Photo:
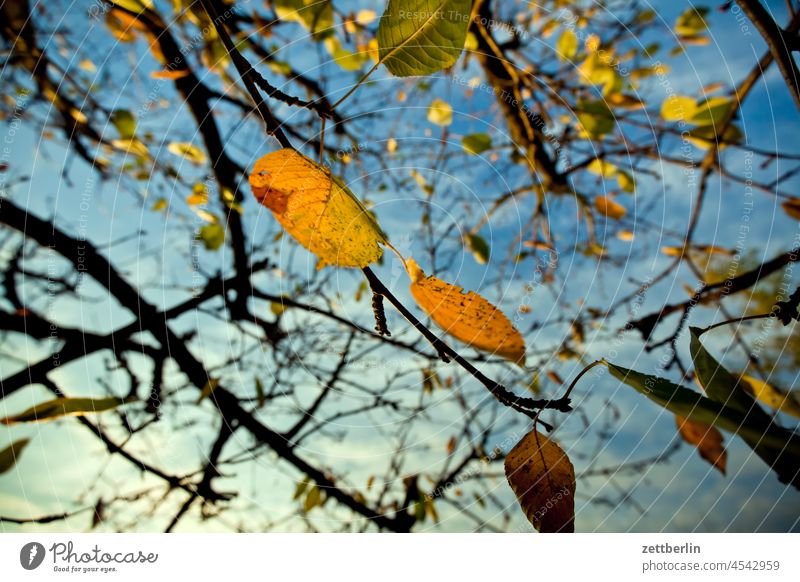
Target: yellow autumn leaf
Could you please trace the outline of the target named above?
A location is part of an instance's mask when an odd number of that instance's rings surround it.
[[[89,72],[96,72],[97,69],[95,64],[89,59],[84,59],[79,62],[78,66],[83,70]]]
[[[412,280],[411,293],[417,303],[432,319],[438,325],[450,335],[474,348],[500,356],[521,365],[525,363],[525,346],[523,337],[504,314],[484,298],[473,292],[464,293],[462,288],[446,283],[435,277],[426,275],[413,259],[409,258],[406,262],[406,267]]]
[[[508,454],[505,460],[505,473],[508,481],[528,519],[537,530],[543,533],[574,533],[574,498],[576,487],[574,468],[567,455],[560,446],[534,429],[524,437]]]
[[[683,256],[683,248],[675,246],[661,246],[661,251],[664,255],[674,257],[679,257]]]
[[[624,230],[626,231],[621,231],[617,233],[617,238],[622,241],[626,242],[630,242],[634,240],[634,233],[630,231]]]
[[[193,186],[192,193],[187,197],[186,202],[191,206],[202,205],[207,204],[208,200],[208,189],[206,185],[202,183],[198,183]]]
[[[615,176],[618,171],[617,167],[609,162],[596,158],[589,163],[586,168],[590,172],[599,175],[605,178],[610,178]]]
[[[578,37],[572,30],[566,29],[562,34],[556,44],[556,49],[559,59],[563,61],[568,61],[572,59],[578,51],[579,43]]]
[[[675,420],[680,434],[685,441],[690,444],[696,446],[701,457],[707,461],[725,475],[726,469],[727,453],[723,445],[723,437],[720,431],[713,426],[697,421],[689,419],[676,415]]]
[[[376,19],[377,15],[375,11],[368,9],[363,9],[358,12],[356,18],[356,22],[363,26],[366,26],[370,24]]]
[[[189,69],[176,69],[172,70],[166,69],[168,70],[163,70],[155,71],[150,74],[151,78],[163,80],[174,80],[182,78],[189,75],[190,71]]]
[[[696,102],[693,98],[684,96],[672,95],[663,102],[661,110],[661,117],[668,121],[685,121],[694,115],[697,110]]]
[[[618,203],[609,196],[599,196],[595,198],[595,207],[600,214],[613,219],[618,220],[624,217],[627,211],[626,211],[625,207]]]
[[[745,389],[749,388],[753,396],[771,408],[798,418],[800,418],[800,400],[797,393],[793,392],[785,392],[757,378],[747,375],[742,375],[741,378],[745,383],[744,385]]]
[[[452,114],[452,107],[446,102],[440,99],[434,99],[431,103],[428,109],[427,117],[430,122],[442,126],[449,126],[452,122],[453,117]]]
[[[167,147],[168,151],[173,154],[184,158],[193,163],[200,165],[206,161],[206,157],[202,150],[190,143],[182,142],[171,142]]]
[[[386,238],[373,216],[342,182],[328,171],[297,151],[286,148],[266,155],[257,161],[249,178],[253,193],[260,203],[270,209],[277,220],[299,243],[319,258],[318,269],[327,265],[362,268],[378,260],[383,252],[379,245],[387,243]]]

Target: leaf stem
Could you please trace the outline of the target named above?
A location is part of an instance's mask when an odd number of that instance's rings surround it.
[[[354,93],[380,65],[383,62],[379,59],[368,72],[364,74],[358,82],[352,86],[348,92],[331,106],[330,110],[335,110],[337,107]]]
[[[575,377],[569,386],[563,397],[568,399],[572,391],[578,382],[588,371],[597,366],[606,364],[605,360],[601,359],[591,363],[582,369],[580,373]]]

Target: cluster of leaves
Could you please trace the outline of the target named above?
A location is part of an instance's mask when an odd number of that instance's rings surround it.
[[[780,427],[771,416],[758,405],[757,399],[772,408],[797,416],[800,408],[793,394],[782,393],[765,382],[747,375],[737,376],[728,371],[710,354],[701,341],[705,329],[691,328],[690,350],[697,380],[704,391],[703,395],[662,378],[637,372],[608,363],[612,375],[635,389],[674,414],[681,434],[687,442],[696,446],[701,456],[724,474],[726,467],[726,455],[722,446],[723,438],[719,428],[740,436],[776,473],[780,481],[800,489],[800,439],[791,431]]]

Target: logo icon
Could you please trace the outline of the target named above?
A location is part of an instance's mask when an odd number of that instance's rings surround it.
[[[23,546],[20,552],[20,562],[23,568],[27,570],[33,570],[40,566],[45,557],[45,549],[43,545],[37,542],[30,542]]]

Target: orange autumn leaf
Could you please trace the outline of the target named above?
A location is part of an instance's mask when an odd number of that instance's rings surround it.
[[[387,244],[386,238],[372,215],[339,179],[304,155],[292,149],[286,148],[266,155],[257,161],[249,178],[253,193],[260,203],[270,209],[285,230],[303,246],[319,258],[318,269],[327,265],[362,268],[378,260],[383,252],[378,243]]]
[[[599,196],[595,198],[595,207],[599,213],[609,218],[616,220],[623,218],[627,212],[624,206],[618,203],[608,196]]]
[[[781,205],[785,213],[790,217],[796,220],[800,220],[800,198],[791,198],[783,202]]]
[[[723,445],[723,437],[720,431],[716,428],[710,425],[676,415],[676,424],[683,439],[688,443],[697,447],[700,456],[725,475],[726,469],[727,453]]]
[[[177,69],[173,70],[165,70],[155,71],[150,74],[151,78],[158,79],[169,80],[173,80],[182,78],[186,76],[190,73],[189,69]]]
[[[446,283],[435,277],[425,275],[414,260],[410,258],[406,262],[408,271],[412,281],[410,289],[413,297],[419,306],[430,315],[433,321],[453,337],[477,349],[497,355],[524,366],[525,356],[525,345],[522,336],[505,315],[487,300],[473,292],[464,293],[462,288]]]
[[[574,533],[574,498],[576,487],[574,468],[569,458],[560,446],[534,429],[524,437],[507,455],[504,466],[507,479],[529,521],[541,533]]]

